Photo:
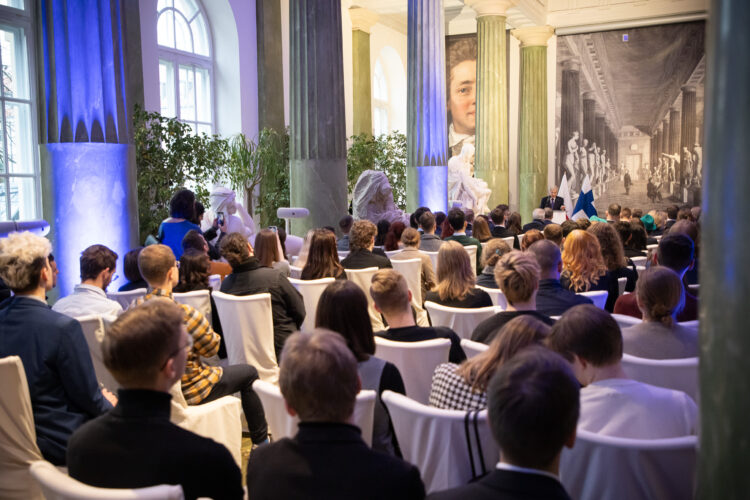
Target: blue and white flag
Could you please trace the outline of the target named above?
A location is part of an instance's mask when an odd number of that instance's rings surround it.
[[[572,220],[575,220],[583,218],[588,218],[598,214],[594,206],[594,197],[589,176],[586,175],[582,186],[580,195],[573,210]]]

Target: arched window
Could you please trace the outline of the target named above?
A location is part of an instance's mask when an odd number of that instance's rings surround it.
[[[375,63],[372,88],[373,90],[373,135],[377,137],[382,134],[389,134],[388,105],[388,87],[386,77],[379,59]]]
[[[159,77],[161,114],[165,116],[176,117],[181,121],[190,125],[194,132],[212,134],[214,130],[213,101],[212,94],[213,64],[210,33],[205,14],[197,0],[158,0],[157,38],[159,47]]]

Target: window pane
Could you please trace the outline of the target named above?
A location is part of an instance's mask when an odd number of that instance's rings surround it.
[[[0,0],[0,5],[7,6],[20,9],[25,9],[24,0]]]
[[[180,103],[180,119],[190,121],[195,120],[195,89],[194,72],[192,67],[180,65],[179,70],[179,83],[180,91],[179,95]]]
[[[195,43],[194,48],[195,53],[201,55],[208,57],[210,55],[209,50],[208,33],[203,16],[199,15],[190,23],[193,29],[194,43]]]
[[[10,220],[31,220],[36,219],[35,198],[35,185],[34,178],[28,177],[10,177],[10,199],[11,205]]]
[[[198,5],[192,0],[174,0],[174,7],[179,10],[189,21],[193,16],[198,10]]]
[[[26,54],[26,43],[23,30],[19,28],[0,27],[0,49],[3,67],[2,69],[3,95],[19,98],[28,99],[29,95],[28,68]]]
[[[212,129],[211,125],[205,124],[198,124],[197,126],[197,130],[199,134],[204,133],[208,135],[212,135]]]
[[[189,25],[183,16],[179,14],[175,14],[174,18],[175,20],[176,44],[176,49],[193,53],[193,47],[192,36]]]
[[[196,135],[197,130],[196,129],[196,124],[192,122],[185,122],[186,124],[190,128],[190,132],[192,135]]]
[[[30,105],[25,103],[21,103],[5,102],[6,134],[6,142],[8,150],[8,155],[9,171],[13,173],[23,173],[34,174],[34,166],[31,139],[32,133],[31,128]]]
[[[161,12],[164,8],[173,6],[173,0],[159,0],[157,6],[157,12]]]
[[[210,76],[207,69],[195,67],[196,91],[198,111],[197,120],[205,122],[212,122],[211,111]]]
[[[0,221],[4,220],[8,220],[7,213],[6,185],[6,181],[4,178],[0,178]]]
[[[172,117],[176,117],[174,74],[174,67],[172,63],[167,61],[160,61],[159,70],[160,100],[160,111],[163,116]]]
[[[159,15],[157,26],[157,37],[159,45],[171,48],[175,48],[174,31],[174,11],[168,10]]]

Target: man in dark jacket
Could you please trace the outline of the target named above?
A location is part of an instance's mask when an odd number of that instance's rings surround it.
[[[477,274],[481,274],[482,270],[481,264],[482,244],[475,238],[466,235],[467,224],[464,212],[459,208],[452,208],[448,213],[447,220],[455,232],[444,240],[449,241],[451,240],[456,241],[465,247],[468,246],[477,246],[475,264]]]
[[[274,347],[278,360],[286,338],[301,327],[306,314],[302,296],[279,270],[261,266],[259,260],[254,256],[252,247],[240,233],[231,233],[222,239],[220,250],[223,257],[228,261],[232,268],[232,273],[223,280],[220,292],[241,296],[265,293],[270,293],[271,297],[272,313],[274,329]]]
[[[358,220],[353,224],[349,234],[350,253],[346,258],[342,259],[341,263],[345,269],[363,269],[371,267],[386,268],[392,268],[392,264],[386,256],[373,253],[374,243],[377,232],[376,226],[371,222],[367,220]]]
[[[549,240],[541,240],[532,244],[527,251],[535,257],[540,268],[540,277],[539,286],[536,296],[536,311],[547,316],[559,316],[575,305],[593,303],[590,299],[563,288],[560,283],[560,273],[562,269],[561,253],[559,247],[553,242]]]

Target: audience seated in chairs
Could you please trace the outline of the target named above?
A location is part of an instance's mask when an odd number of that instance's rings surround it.
[[[461,244],[455,241],[445,241],[441,247],[438,254],[437,286],[435,290],[427,293],[424,301],[430,301],[445,306],[463,308],[473,308],[488,307],[493,305],[490,296],[484,291],[475,287],[475,279],[468,254]]]
[[[374,334],[392,341],[407,342],[415,342],[440,338],[446,338],[452,341],[448,359],[454,363],[459,363],[467,358],[460,345],[460,339],[454,331],[446,327],[417,327],[411,307],[412,295],[405,279],[401,274],[393,270],[380,270],[373,276],[370,291],[376,310],[384,316],[389,328]]]
[[[598,240],[593,234],[582,229],[573,231],[566,237],[562,254],[563,268],[560,279],[562,287],[577,293],[598,290],[606,290],[609,294],[605,308],[610,312],[614,309],[614,304],[619,294],[619,287],[617,279],[608,271],[602,255],[601,248]]]
[[[563,358],[541,347],[528,347],[502,366],[490,381],[488,389],[488,406],[489,422],[494,436],[500,448],[501,457],[496,469],[478,481],[446,491],[431,494],[428,498],[436,500],[536,499],[570,500],[558,478],[560,455],[564,446],[570,448],[574,446],[579,409],[579,386],[573,373]]]
[[[419,219],[419,225],[422,230],[419,247],[420,250],[430,252],[434,252],[438,251],[443,242],[435,233],[436,229],[436,224],[435,215],[428,211],[422,213]]]
[[[19,356],[23,364],[27,380],[33,413],[37,444],[44,458],[55,465],[65,465],[65,455],[69,436],[83,423],[110,410],[117,399],[110,393],[99,389],[90,355],[80,324],[74,319],[51,310],[45,302],[45,293],[53,288],[53,272],[47,260],[52,248],[48,239],[26,232],[19,232],[0,239],[0,276],[14,293],[0,313],[0,357]]]
[[[554,323],[549,317],[536,311],[536,295],[539,284],[539,276],[540,270],[535,258],[529,254],[514,250],[502,257],[495,266],[495,279],[506,298],[508,305],[507,310],[498,313],[479,324],[472,334],[471,340],[487,344],[491,342],[505,324],[514,318],[523,315],[530,315],[549,325]]]
[[[450,236],[443,236],[444,241],[455,241],[459,243],[463,246],[476,246],[476,261],[471,265],[475,266],[477,274],[481,273],[481,264],[482,246],[479,240],[467,235],[467,221],[464,212],[458,208],[453,208],[448,212],[447,221],[453,231]]]
[[[346,279],[344,268],[339,261],[335,235],[324,229],[315,229],[312,235],[306,263],[301,273],[301,279],[306,280],[312,280],[332,277],[336,279]],[[349,247],[348,238],[347,239],[347,249]]]
[[[114,410],[85,424],[74,433],[68,444],[67,461],[70,476],[89,485],[105,488],[138,488],[164,484],[181,484],[187,500],[200,497],[243,499],[240,471],[228,450],[211,439],[201,437],[170,422],[170,388],[180,379],[186,368],[187,350],[194,344],[183,326],[183,310],[176,304],[160,297],[129,310],[108,328],[102,347],[104,364],[122,387],[118,392],[119,400]]]
[[[543,231],[543,235],[545,240],[551,241],[555,244],[560,248],[562,248],[563,238],[563,231],[561,226],[555,223],[546,225]]]
[[[144,247],[137,247],[125,253],[123,268],[123,272],[128,282],[121,286],[118,290],[119,292],[130,291],[138,289],[148,289],[148,284],[141,275],[138,266],[138,256]]]
[[[187,232],[182,241],[183,253],[192,250],[206,254],[209,258],[209,267],[208,274],[212,275],[216,274],[220,275],[222,279],[227,275],[231,273],[231,266],[227,263],[212,259],[209,250],[209,244],[204,236],[199,231],[191,230]]]
[[[560,283],[560,273],[562,269],[562,261],[560,249],[556,244],[549,240],[537,241],[529,247],[528,253],[535,257],[540,269],[540,278],[538,290],[536,296],[536,311],[547,316],[559,316],[575,305],[592,303],[591,299],[574,293],[562,287]]]
[[[655,439],[694,435],[697,431],[698,410],[694,401],[686,393],[649,385],[629,379],[622,368],[623,341],[619,326],[610,314],[592,305],[580,305],[569,310],[555,324],[546,341],[548,347],[559,353],[570,362],[581,385],[581,411],[579,426],[583,430],[610,436],[638,439]]]
[[[439,365],[434,372],[429,400],[430,405],[444,409],[467,410],[480,410],[487,407],[487,385],[496,371],[519,351],[531,345],[541,345],[551,328],[530,315],[523,315],[510,320],[493,339],[487,350],[459,364],[451,362]]]
[[[116,278],[115,274],[118,255],[113,251],[105,246],[96,244],[88,247],[82,253],[80,259],[80,267],[81,283],[76,285],[72,294],[58,300],[53,307],[54,311],[76,318],[87,315],[116,316],[122,313],[122,306],[117,302],[106,297],[106,290],[110,283]]]
[[[216,355],[219,349],[220,339],[204,316],[191,306],[179,304],[183,312],[183,321],[192,340],[192,344],[188,352],[186,368],[182,376],[181,385],[183,394],[187,403],[192,405],[206,403],[240,391],[243,409],[253,443],[257,445],[267,441],[267,427],[261,402],[252,389],[252,382],[258,378],[257,370],[251,365],[232,365],[223,368],[205,365],[201,359]],[[152,290],[144,297],[134,301],[135,307],[155,298],[164,298],[174,301],[172,290],[178,282],[178,269],[174,255],[166,245],[152,245],[144,248],[139,257],[139,266],[142,274],[149,284]],[[222,247],[234,234],[247,244],[243,237],[235,232],[222,239]]]
[[[535,208],[532,212],[532,221],[528,223],[523,226],[522,231],[525,233],[533,229],[541,231],[544,229],[545,224],[544,220],[545,216],[545,210],[541,208]]]
[[[688,236],[694,243],[695,252],[694,259],[694,264],[685,274],[683,278],[685,285],[694,285],[699,283],[698,273],[700,253],[700,232],[697,223],[684,219],[682,220],[678,220],[669,230],[667,234],[671,235],[682,234]]]
[[[697,357],[699,352],[697,329],[679,325],[676,321],[676,314],[683,307],[685,294],[679,275],[667,267],[657,266],[645,270],[639,279],[636,290],[637,303],[643,315],[643,322],[626,328],[622,331],[625,353],[642,358],[659,359],[675,359]]]
[[[399,371],[395,365],[374,356],[376,348],[371,323],[367,312],[368,304],[363,291],[354,282],[341,280],[330,284],[321,295],[316,313],[316,327],[329,329],[342,335],[358,363],[358,371],[363,389],[374,390],[378,395],[375,408],[372,442],[373,449],[400,456],[396,439],[391,427],[390,419],[379,396],[387,389],[405,395],[405,386]]]
[[[262,266],[258,258],[254,256],[252,246],[238,233],[231,233],[221,240],[220,251],[223,257],[231,264],[233,272],[223,280],[220,291],[228,294],[241,296],[265,293],[270,293],[274,328],[274,347],[278,360],[286,338],[302,326],[305,316],[305,309],[303,300],[301,295],[288,280],[281,271]]]
[[[524,234],[521,240],[521,250],[526,251],[534,242],[543,240],[545,239],[543,234],[540,230],[534,229],[528,229]]]
[[[506,242],[499,238],[495,238],[486,243],[482,258],[483,271],[476,277],[476,285],[497,290],[498,286],[495,280],[494,270],[496,264],[502,256],[510,252],[511,248]]]
[[[437,279],[432,265],[432,261],[429,256],[419,251],[420,237],[418,231],[412,228],[406,228],[401,235],[401,239],[402,251],[392,256],[390,260],[398,260],[421,259],[421,280],[420,278],[422,301],[426,297],[427,293],[435,288]]]
[[[477,215],[472,226],[472,236],[478,240],[482,243],[489,241],[493,237],[491,233],[489,228],[488,219],[483,215]]]
[[[520,249],[520,245],[517,236],[520,232],[520,218],[519,221],[518,232],[512,232],[509,228],[509,220],[511,213],[508,206],[502,203],[490,212],[490,219],[494,226],[491,231],[492,236],[495,238],[505,238],[514,237],[513,248]]]
[[[598,223],[591,226],[588,231],[596,236],[599,242],[603,258],[607,269],[615,278],[627,278],[625,291],[630,292],[634,291],[638,275],[635,269],[635,265],[625,257],[623,244],[618,233],[613,224]],[[614,307],[614,300],[611,305]]]
[[[350,252],[348,256],[341,261],[341,263],[345,269],[363,269],[371,267],[386,268],[391,268],[392,266],[389,259],[384,255],[374,254],[373,250],[375,243],[375,237],[378,232],[378,230],[373,223],[367,220],[359,220],[354,223],[350,232]]]
[[[646,235],[644,227],[639,225],[634,222],[630,222],[621,220],[613,225],[619,235],[624,247],[624,254],[626,258],[641,257],[646,257]]]
[[[362,439],[358,428],[349,424],[354,408],[356,396],[361,387],[356,359],[341,336],[324,329],[317,329],[311,332],[296,333],[289,338],[284,348],[280,369],[280,388],[290,414],[300,417],[299,431],[295,437],[283,439],[255,450],[251,453],[247,468],[248,497],[254,500],[301,498],[359,498],[420,499],[424,497],[424,488],[417,468],[398,458],[370,449]],[[337,283],[329,286],[340,286],[346,283]]]
[[[183,254],[182,241],[188,231],[194,230],[200,233],[201,231],[200,227],[192,221],[196,218],[195,194],[191,191],[187,189],[181,189],[175,193],[170,201],[170,217],[162,222],[159,227],[157,238],[159,242],[168,246],[172,251],[176,259]]]
[[[401,236],[406,227],[404,223],[400,221],[396,221],[391,223],[387,232],[383,246],[385,251],[395,251],[400,249],[399,244]]]
[[[269,229],[263,229],[257,235],[255,240],[254,251],[260,265],[264,267],[268,267],[279,271],[286,277],[290,277],[290,264],[285,258],[277,231]]]

